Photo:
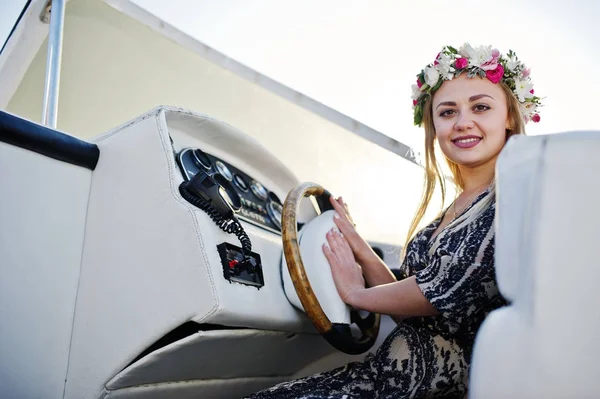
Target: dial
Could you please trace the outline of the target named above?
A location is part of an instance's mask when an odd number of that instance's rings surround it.
[[[242,176],[238,174],[234,174],[233,179],[235,185],[243,191],[246,192],[248,191],[248,185],[246,181]]]
[[[251,189],[254,194],[260,199],[264,201],[267,199],[268,192],[267,191],[263,185],[258,182],[253,180],[251,184]]]
[[[282,211],[282,206],[278,203],[274,201],[270,201],[267,205],[267,211],[270,217],[273,222],[277,227],[277,228],[281,229]]]
[[[229,181],[233,180],[232,179],[232,174],[228,167],[222,162],[220,161],[216,161],[215,164],[216,169],[218,173],[219,173]]]
[[[201,169],[210,169],[212,165],[212,163],[210,159],[204,152],[199,149],[194,149],[192,152],[194,163]]]

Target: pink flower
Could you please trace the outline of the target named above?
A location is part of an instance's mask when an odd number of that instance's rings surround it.
[[[486,76],[491,82],[496,84],[497,83],[502,79],[504,72],[504,68],[499,63],[496,68],[493,70],[486,70]]]
[[[525,68],[522,70],[522,74],[523,78],[527,78],[530,74],[530,70],[529,68]]]
[[[442,52],[438,53],[434,61],[434,65],[438,65],[440,63],[436,60],[438,60],[441,53]]]
[[[492,60],[488,63],[493,64],[497,64],[500,56],[500,53],[498,49],[493,49],[492,54]]]
[[[423,84],[420,80],[421,79],[417,79],[417,82],[416,83],[419,89],[421,88]]]
[[[458,58],[455,62],[455,66],[457,69],[461,69],[465,68],[468,64],[468,59],[464,58]]]
[[[500,54],[499,50],[495,49],[493,50],[492,51],[492,58],[481,65],[481,69],[485,70],[486,71],[492,71],[496,69],[498,65]]]
[[[418,102],[417,100],[413,100],[413,106],[416,106]]]
[[[534,89],[531,89],[530,92],[532,94],[534,94]]]
[[[537,113],[532,116],[531,120],[536,123],[540,122],[541,119],[539,113],[538,115]]]

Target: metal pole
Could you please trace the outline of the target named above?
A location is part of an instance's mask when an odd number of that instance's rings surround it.
[[[61,64],[63,33],[65,10],[65,0],[52,0],[51,7],[48,41],[48,48],[46,64],[46,75],[45,79],[42,124],[56,129],[57,123]]]

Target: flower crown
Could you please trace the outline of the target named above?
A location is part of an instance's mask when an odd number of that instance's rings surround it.
[[[540,121],[538,109],[541,105],[540,97],[534,95],[533,85],[530,78],[530,70],[519,60],[514,52],[510,50],[506,57],[490,46],[483,46],[473,47],[469,44],[465,44],[458,50],[450,46],[445,46],[437,56],[434,62],[423,69],[417,76],[417,83],[412,85],[412,93],[414,117],[414,124],[421,127],[424,105],[427,98],[437,91],[445,80],[450,80],[466,71],[468,78],[477,76],[488,79],[495,84],[502,81],[510,88],[520,104],[520,110],[525,122],[531,121],[536,122]]]

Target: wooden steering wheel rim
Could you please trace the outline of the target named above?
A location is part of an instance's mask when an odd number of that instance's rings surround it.
[[[360,318],[357,312],[353,312],[352,317],[360,329],[362,334],[360,338],[353,338],[349,325],[332,323],[323,310],[312,288],[305,270],[299,249],[297,225],[297,215],[300,203],[303,197],[316,196],[324,196],[329,197],[330,193],[322,187],[312,182],[305,182],[289,192],[284,203],[282,213],[282,239],[285,259],[291,279],[300,301],[309,318],[319,333],[333,346],[344,353],[353,354],[365,353],[375,343],[380,325],[380,314],[371,313],[367,318]]]

